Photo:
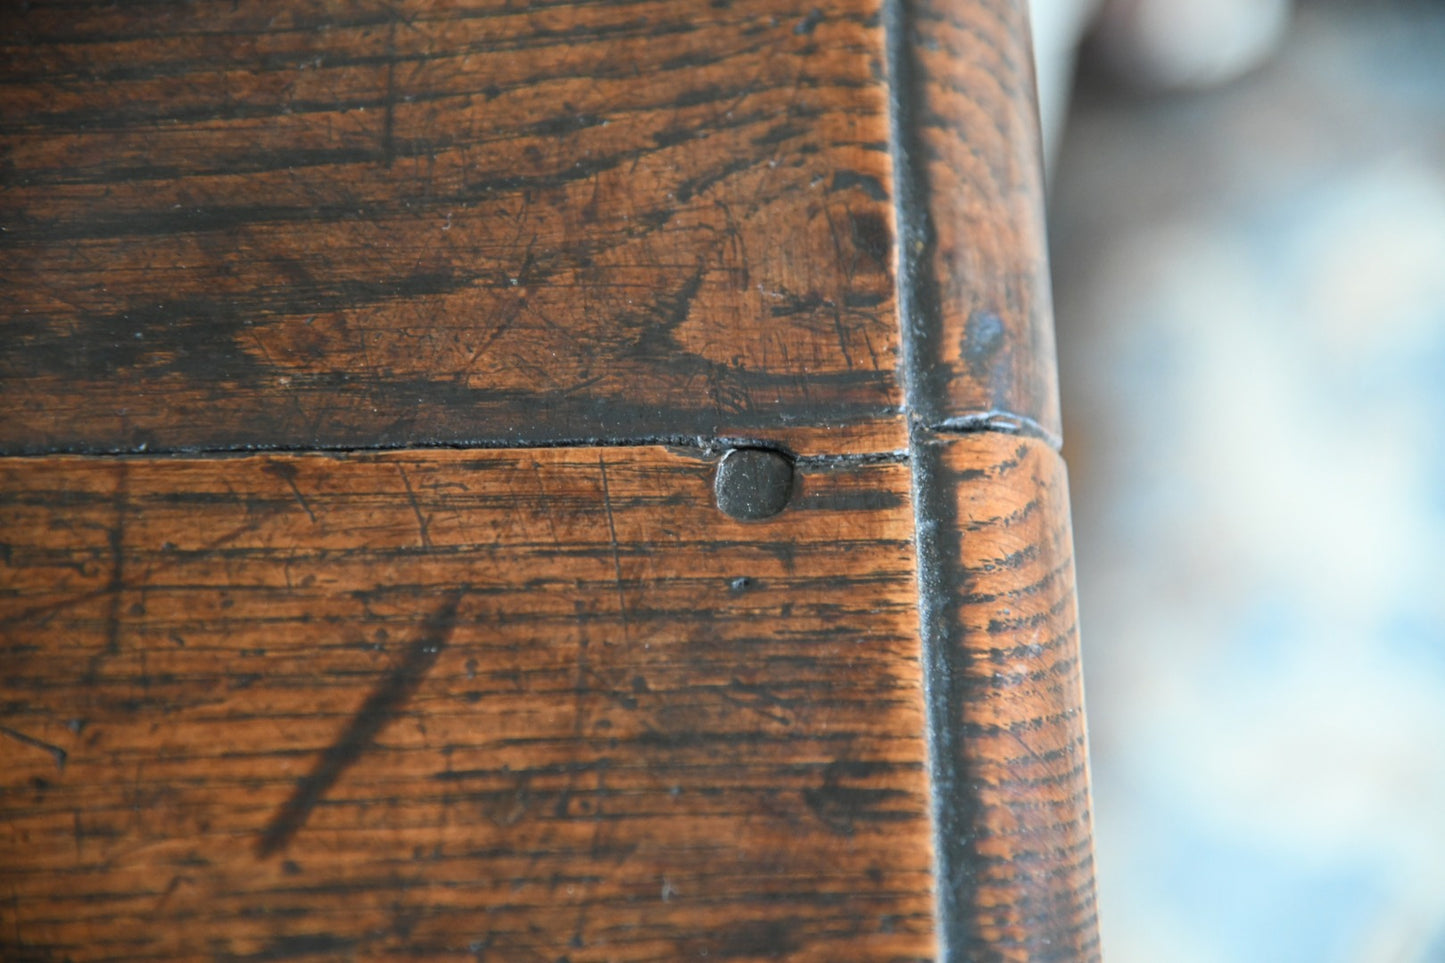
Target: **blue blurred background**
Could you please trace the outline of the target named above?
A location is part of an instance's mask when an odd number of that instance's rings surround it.
[[[1068,457],[1071,465],[1095,784],[1099,886],[1106,958],[1115,963],[1387,963],[1445,962],[1445,3],[1304,3],[1289,11],[1236,77],[1146,77],[1105,38],[1084,44],[1072,105],[1053,142],[1051,225]],[[1066,32],[1045,0],[1035,0],[1036,30]],[[1041,79],[1072,71],[1039,42]]]

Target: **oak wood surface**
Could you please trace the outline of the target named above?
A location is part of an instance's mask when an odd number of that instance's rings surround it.
[[[27,959],[960,960],[1096,960],[1087,784],[1065,483],[1061,463],[1032,80],[1023,0],[556,0],[333,0],[111,4],[85,1],[0,5],[0,746],[0,959]],[[713,506],[714,461],[736,444],[762,444],[797,456],[798,487],[782,515],[741,524]]]
[[[883,432],[903,406],[893,277],[895,206],[916,229],[902,253],[919,317],[916,414],[928,424],[1000,414],[1058,432],[1031,67],[1021,4],[999,0],[901,3],[897,131],[890,131],[884,9],[869,0],[561,3],[519,8],[504,3],[204,1],[182,5],[24,4],[0,9],[0,269],[6,337],[0,340],[1,449],[16,452],[572,441],[626,437],[787,435],[799,425]],[[896,136],[906,197],[896,198],[889,139]]]
[[[1099,959],[1093,868],[1092,824],[1067,479],[1061,457],[1042,441],[992,431],[958,436],[934,435],[913,451],[922,480],[926,595],[936,605],[926,646],[932,700],[943,717],[933,728],[936,744],[935,790],[952,802],[940,812],[941,870],[949,879],[943,916],[955,925],[962,960],[1083,961]]]
[[[838,0],[824,11],[809,0],[513,4],[504,2],[202,0],[185,4],[7,4],[0,8],[0,146],[4,159],[0,214],[5,336],[0,342],[0,450],[79,451],[242,447],[331,447],[747,434],[765,427],[776,440],[792,425],[856,426],[896,420],[900,408],[882,28],[868,0]]]
[[[34,959],[380,957],[468,953],[479,959],[932,959],[933,864],[907,463],[896,459],[803,470],[788,510],[767,522],[737,523],[711,505],[712,458],[698,451],[635,448],[183,459],[0,459],[0,525],[8,533],[0,603],[6,673],[0,684],[0,878],[12,895],[0,914]],[[933,778],[947,798],[942,838],[964,873],[950,889],[967,938],[950,959],[1095,960],[1089,809],[1067,505],[1060,459],[1039,440],[983,433],[930,440],[920,470],[939,486],[947,649],[932,654],[933,694],[953,717]]]
[[[1026,4],[1020,0],[913,0],[898,4],[894,22],[896,144],[901,188],[899,207],[904,321],[912,336],[910,407],[916,420],[930,427],[995,425],[1038,433],[1058,444],[1061,430],[1044,221],[1043,172]]]
[[[0,955],[44,959],[470,958],[492,960],[931,959],[931,853],[906,464],[891,462],[802,471],[790,509],[768,522],[736,523],[711,505],[711,462],[698,453],[634,448],[190,459],[0,459],[0,526],[8,542],[0,596],[5,671],[0,681]]]

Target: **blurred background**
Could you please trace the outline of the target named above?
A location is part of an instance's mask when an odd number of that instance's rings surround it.
[[[1051,226],[1068,458],[1071,466],[1094,773],[1099,882],[1105,956],[1112,962],[1227,963],[1442,963],[1445,959],[1445,3],[1240,0],[1139,0],[1110,4],[1033,0],[1040,78],[1052,157]]]

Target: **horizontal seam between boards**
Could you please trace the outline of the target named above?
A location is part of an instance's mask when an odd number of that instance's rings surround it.
[[[758,435],[672,435],[520,440],[516,441],[494,440],[467,442],[402,442],[365,445],[323,445],[148,446],[143,448],[90,449],[80,446],[0,452],[0,459],[40,459],[57,457],[157,459],[170,458],[235,458],[269,454],[356,454],[410,451],[480,451],[501,450],[672,447],[691,449],[704,454],[714,454],[741,447],[771,449],[788,455],[801,467],[813,466],[899,462],[909,461],[908,449],[889,449],[854,452],[819,452],[800,454],[772,437]],[[910,429],[943,436],[988,433],[1018,435],[1039,438],[1058,451],[1061,440],[1032,419],[1000,411],[986,411],[949,418],[939,422],[913,424]]]

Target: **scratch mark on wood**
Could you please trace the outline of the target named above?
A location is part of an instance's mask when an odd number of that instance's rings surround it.
[[[126,463],[120,462],[117,467],[117,480],[114,499],[115,509],[115,518],[109,534],[109,543],[112,559],[112,570],[107,589],[110,595],[110,605],[107,620],[107,643],[106,654],[113,655],[119,653],[120,619],[125,584],[124,573],[125,550],[124,552],[126,508],[128,488],[128,472]]]
[[[448,594],[440,608],[426,620],[422,633],[409,647],[400,662],[368,697],[336,741],[322,753],[310,772],[298,782],[294,791],[268,824],[256,845],[257,857],[265,858],[281,850],[302,826],[315,806],[340,777],[371,745],[374,739],[399,712],[444,649],[455,625],[457,608],[464,589],[455,589]]]
[[[58,770],[63,771],[68,757],[67,751],[59,747],[5,726],[0,726],[0,733],[5,735],[25,745],[48,752],[55,760]]]
[[[420,538],[423,546],[428,549],[432,547],[429,537],[429,522],[422,512],[404,467],[398,463],[397,468],[404,485],[411,508],[417,520]]]
[[[598,462],[602,480],[604,506],[608,524],[620,615],[625,637],[628,633],[628,611],[623,586],[623,578],[620,563],[619,546],[604,457],[600,454]]]
[[[317,521],[317,517],[299,488],[296,480],[298,472],[296,467],[291,462],[269,462],[262,470],[267,473],[279,478],[285,482],[292,491],[298,502],[313,523]]]
[[[125,525],[128,496],[128,466],[123,460],[116,464],[117,477],[113,499],[114,517],[107,534],[108,545],[111,557],[111,573],[106,585],[97,595],[110,597],[106,620],[107,641],[104,649],[95,652],[88,662],[81,684],[88,687],[94,683],[101,664],[108,658],[119,654],[123,597],[125,590]]]
[[[109,581],[106,586],[58,601],[30,607],[12,615],[0,618],[0,626],[16,625],[31,619],[43,619],[111,594],[118,594],[136,587],[122,581],[118,590],[112,587]],[[233,542],[243,535],[258,530],[263,520],[253,519],[203,544],[199,552],[203,555],[221,548]],[[159,563],[148,566],[137,582],[143,584],[156,576],[174,570],[182,564],[182,557],[178,556]]]
[[[850,286],[853,280],[853,272],[850,267],[828,204],[824,203],[821,208],[828,227],[837,262]],[[836,302],[823,301],[823,306],[831,309],[834,325],[834,330],[838,340],[840,352],[850,370],[855,364],[848,348],[848,339],[842,320],[841,311]]]

